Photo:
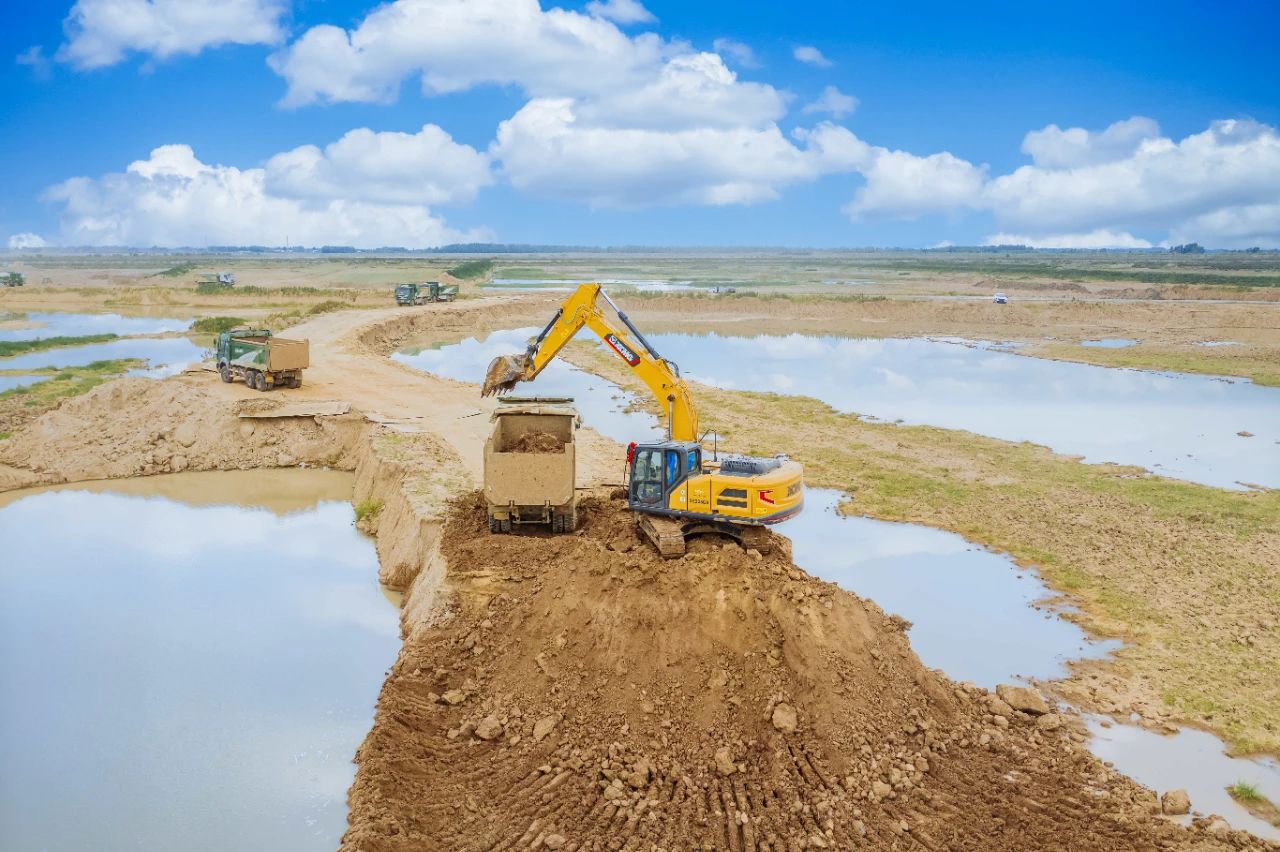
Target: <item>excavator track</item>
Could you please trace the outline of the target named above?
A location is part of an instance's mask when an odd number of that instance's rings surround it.
[[[686,551],[684,525],[678,521],[655,515],[640,513],[637,517],[638,526],[664,559],[678,558],[684,555]]]

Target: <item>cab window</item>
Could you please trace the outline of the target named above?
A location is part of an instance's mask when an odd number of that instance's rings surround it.
[[[657,503],[661,501],[663,490],[663,482],[662,451],[655,449],[642,449],[637,451],[634,464],[631,487],[634,500],[647,503]]]
[[[696,449],[689,452],[687,458],[687,472],[691,475],[700,471],[701,467],[700,460],[700,450]]]
[[[667,450],[665,454],[666,458],[666,483],[669,488],[676,484],[684,478],[681,474],[680,455],[674,450]]]

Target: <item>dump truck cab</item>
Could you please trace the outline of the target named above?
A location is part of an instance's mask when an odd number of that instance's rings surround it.
[[[402,283],[395,288],[395,299],[397,304],[402,306],[411,305],[422,304],[419,285],[414,283]]]

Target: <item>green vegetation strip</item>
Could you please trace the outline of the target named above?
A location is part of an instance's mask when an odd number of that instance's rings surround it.
[[[113,333],[78,336],[58,336],[31,340],[9,341],[0,341],[0,357],[5,357],[58,348],[108,342],[119,339],[119,335]]]
[[[243,318],[223,316],[201,318],[194,321],[190,330],[194,333],[214,334],[240,327],[245,327],[247,322]]]
[[[482,277],[491,271],[494,265],[492,260],[472,260],[462,262],[447,270],[448,274],[458,279],[470,279]]]
[[[1056,343],[1037,346],[1034,353],[1052,358],[1093,364],[1102,366],[1249,378],[1256,384],[1268,386],[1280,386],[1280,363],[1265,354],[1255,356],[1245,352],[1233,351],[1226,353],[1200,347],[1200,351],[1144,344],[1114,349],[1099,347],[1082,348],[1078,344]]]
[[[115,359],[92,362],[86,365],[62,368],[45,368],[23,371],[23,375],[48,376],[46,380],[35,384],[16,387],[0,393],[0,400],[16,400],[29,407],[42,406],[64,398],[80,395],[109,380],[122,376],[129,370],[144,366],[145,362],[140,359]]]

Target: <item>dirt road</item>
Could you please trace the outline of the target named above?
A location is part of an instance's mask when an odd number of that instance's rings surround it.
[[[452,447],[476,485],[482,476],[483,444],[492,428],[489,417],[497,402],[480,397],[477,386],[419,372],[372,351],[361,335],[394,318],[414,319],[403,307],[327,313],[283,332],[282,336],[310,339],[311,366],[306,370],[302,389],[288,391],[288,401],[343,400],[372,419],[406,432],[424,431],[438,434]],[[579,482],[583,485],[602,483],[618,477],[620,446],[586,427],[578,435]],[[487,310],[491,306],[483,301],[434,305],[420,310],[451,314],[465,325],[469,315]],[[213,392],[228,398],[256,400],[265,396],[239,383],[223,385],[212,372],[206,380]]]

